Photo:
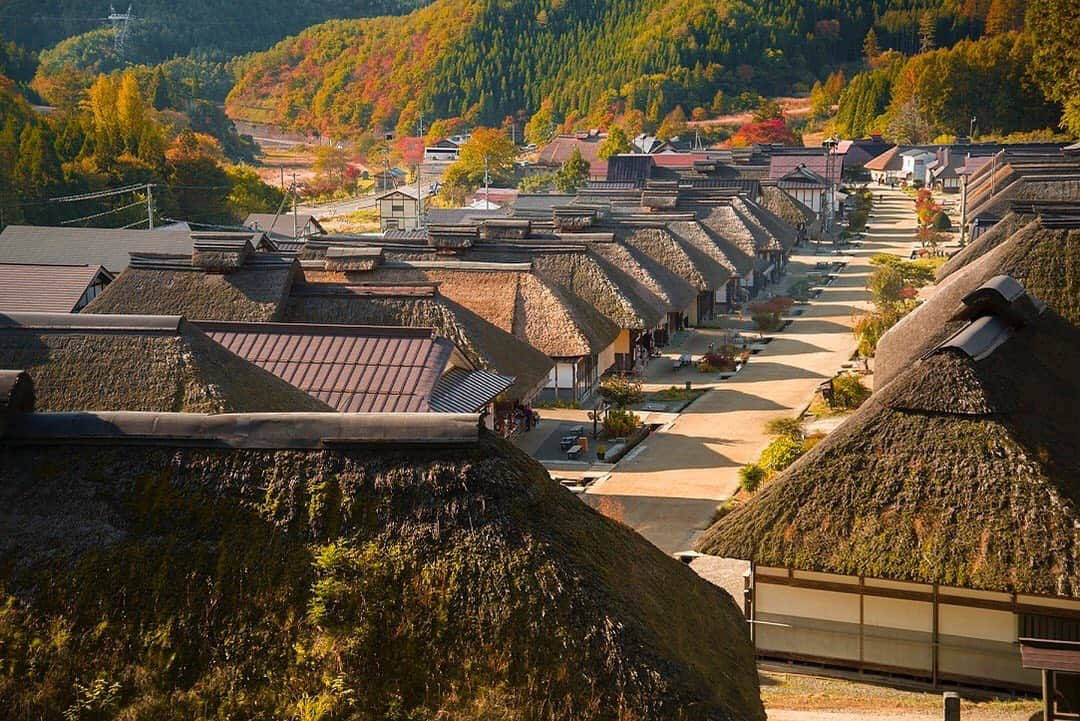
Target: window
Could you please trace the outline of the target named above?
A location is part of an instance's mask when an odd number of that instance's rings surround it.
[[[400,204],[394,203],[396,204],[392,204],[391,212],[396,213],[404,213],[405,209],[404,204]]]

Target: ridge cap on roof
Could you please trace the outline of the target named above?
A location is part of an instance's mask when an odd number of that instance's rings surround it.
[[[97,314],[26,312],[0,312],[0,329],[53,330],[88,330],[115,330],[177,332],[185,321],[183,317],[178,315],[145,315]]]
[[[292,333],[314,335],[344,335],[380,337],[438,338],[436,328],[421,326],[359,325],[316,323],[261,322],[241,321],[194,320],[190,323],[205,332],[275,333],[283,334]]]

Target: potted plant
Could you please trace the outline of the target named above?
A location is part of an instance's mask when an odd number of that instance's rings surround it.
[[[598,444],[596,447],[596,456],[599,461],[604,461],[606,454],[606,446],[603,444]]]

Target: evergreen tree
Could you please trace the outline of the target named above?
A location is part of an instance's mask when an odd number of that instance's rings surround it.
[[[919,53],[926,52],[936,47],[936,17],[929,9],[920,16],[919,23]]]
[[[872,65],[881,54],[881,49],[879,45],[877,35],[873,27],[870,27],[865,35],[863,43],[863,54],[868,63]]]

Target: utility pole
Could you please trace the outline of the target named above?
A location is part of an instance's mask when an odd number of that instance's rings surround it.
[[[484,194],[485,201],[485,205],[488,201],[489,197],[489,188],[490,180],[488,160],[488,156],[486,154],[484,157],[484,177],[485,195]]]
[[[297,179],[295,171],[292,174],[292,186],[293,208],[293,236],[294,240],[298,238],[299,233],[298,222],[297,195]]]
[[[417,164],[416,182],[417,198],[417,228],[422,228],[424,225],[422,187],[422,166],[424,157],[423,144],[421,141],[421,152]],[[422,142],[424,135],[423,114],[419,115],[419,136]]]
[[[147,184],[146,188],[147,194],[147,205],[148,225],[148,229],[152,231],[154,228],[153,205],[152,184]]]

